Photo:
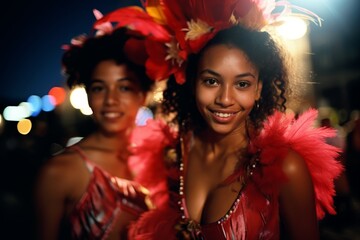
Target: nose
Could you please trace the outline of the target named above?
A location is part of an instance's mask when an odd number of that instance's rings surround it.
[[[233,105],[233,90],[231,86],[229,85],[224,85],[220,87],[218,93],[217,91],[217,95],[215,99],[215,103],[223,107],[227,107]]]
[[[114,89],[108,89],[107,93],[106,91],[105,100],[105,104],[110,105],[114,104],[114,103],[118,102],[119,98],[119,93]]]

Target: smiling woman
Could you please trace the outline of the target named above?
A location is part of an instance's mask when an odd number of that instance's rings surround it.
[[[333,180],[342,172],[342,165],[335,160],[340,150],[325,143],[325,137],[334,133],[329,129],[318,129],[313,127],[317,112],[312,109],[300,114],[298,118],[286,112],[289,89],[289,67],[284,49],[266,29],[276,22],[278,16],[287,14],[291,11],[280,14],[274,10],[277,5],[291,10],[292,5],[286,1],[219,0],[191,1],[162,0],[148,2],[153,8],[162,10],[166,22],[176,41],[165,45],[179,48],[165,56],[163,65],[153,66],[160,70],[170,66],[169,75],[163,101],[163,114],[172,119],[171,123],[179,129],[178,141],[173,150],[169,181],[170,206],[143,213],[137,222],[131,225],[129,239],[239,239],[243,240],[264,239],[319,239],[318,219],[322,218],[326,212],[335,213],[333,206],[334,185]],[[305,19],[317,16],[303,9]],[[161,63],[161,59],[154,55],[154,59]]]
[[[93,71],[91,84],[88,88],[88,96],[90,108],[92,109],[94,118],[101,129],[109,134],[113,132],[123,131],[134,124],[134,120],[140,107],[144,105],[146,96],[142,90],[136,74],[129,69],[125,64],[119,64],[112,60],[104,60],[97,65]],[[115,102],[119,102],[118,106],[116,106]]]
[[[222,45],[211,47],[212,48],[205,52],[199,63],[198,72],[198,76],[195,82],[195,101],[200,113],[205,120],[208,126],[214,131],[223,134],[234,131],[238,128],[245,128],[245,119],[253,107],[255,101],[259,101],[262,86],[262,82],[258,81],[258,69],[249,61],[244,52],[235,48]]]
[[[127,163],[130,131],[134,128],[136,115],[139,109],[144,105],[147,94],[154,82],[146,76],[144,66],[130,60],[124,50],[127,42],[138,39],[127,32],[126,28],[120,28],[102,36],[91,37],[84,40],[81,45],[72,45],[68,48],[63,56],[62,62],[67,78],[69,87],[85,86],[89,102],[97,128],[94,132],[84,138],[79,142],[67,148],[61,153],[51,158],[42,169],[38,179],[36,191],[39,238],[44,239],[121,239],[126,235],[128,223],[138,217],[140,213],[149,209],[152,205],[149,200],[148,191],[137,182],[133,181],[133,169],[129,167]]]

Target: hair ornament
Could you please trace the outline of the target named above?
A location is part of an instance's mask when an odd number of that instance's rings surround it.
[[[170,41],[170,37],[167,30],[162,26],[155,21],[152,17],[141,8],[137,6],[130,6],[128,7],[120,8],[107,14],[96,21],[94,25],[94,29],[98,29],[102,28],[103,24],[109,24],[113,25],[113,29],[122,28],[124,27],[128,29],[130,33],[136,36],[143,37],[162,42],[166,42]]]
[[[158,46],[157,43],[152,43],[150,48],[147,48],[149,56],[147,67],[149,72],[158,80],[166,79],[172,74],[174,74],[177,82],[181,84],[185,82],[184,72],[186,65],[188,55],[194,53],[198,53],[206,44],[210,40],[215,36],[217,32],[235,25],[240,25],[246,28],[257,31],[266,31],[269,27],[281,24],[285,17],[290,16],[299,17],[313,22],[318,25],[321,25],[321,19],[314,13],[304,8],[292,4],[286,0],[148,0],[143,3],[147,13],[158,23],[166,28],[168,32],[172,37],[170,41],[165,43],[160,43],[164,46]]]
[[[89,38],[87,34],[83,33],[72,38],[69,44],[62,45],[62,49],[67,51],[68,50],[72,47],[71,46],[81,47],[88,38]],[[94,36],[99,36],[110,33],[113,31],[113,28],[110,22],[105,22],[93,29],[96,30]],[[97,21],[103,17],[103,15],[99,10],[95,9],[93,9],[93,13]]]
[[[95,34],[97,36],[98,36],[111,33],[114,29],[111,23],[109,22],[102,22],[95,27],[93,28],[97,30]],[[95,9],[93,11],[94,17],[95,15],[96,20],[101,20],[99,19],[103,18],[103,15],[99,10]]]
[[[137,6],[131,6],[129,7],[120,8],[107,14],[96,21],[93,28],[100,30],[104,24],[111,23],[114,29],[126,27],[128,30],[129,34],[134,36],[134,38],[129,40],[133,42],[128,44],[126,51],[127,51],[129,56],[135,59],[138,58],[137,54],[148,55],[139,57],[145,59],[143,63],[146,67],[148,76],[155,81],[164,80],[171,74],[176,72],[181,73],[175,66],[180,65],[186,58],[183,53],[178,53],[178,47],[174,41],[167,27],[161,23],[161,17],[155,18],[143,9]],[[143,49],[138,51],[130,48]]]
[[[96,9],[92,10],[96,20],[94,24],[93,24],[91,36],[84,34],[74,37],[68,45],[63,45],[62,48],[66,51],[70,50],[73,47],[82,47],[85,42],[90,38],[96,38],[105,35],[110,34],[117,29],[121,28],[125,28],[129,37],[124,46],[124,52],[131,61],[139,65],[148,65],[148,55],[146,49],[147,41],[155,42],[164,46],[169,45],[172,39],[167,29],[166,29],[155,21],[143,8],[136,6],[131,6],[127,7],[123,7],[104,15]],[[156,75],[154,76],[154,71],[148,71],[147,74],[151,79],[155,80],[159,79]],[[151,64],[150,67],[146,67],[146,69],[152,69]],[[173,53],[173,50],[170,55],[179,55]]]

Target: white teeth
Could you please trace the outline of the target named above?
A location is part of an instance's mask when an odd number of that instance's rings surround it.
[[[226,118],[231,116],[232,115],[234,114],[232,113],[226,113],[214,112],[215,115],[222,118]]]
[[[104,116],[108,118],[115,118],[120,116],[120,114],[118,113],[104,113]]]

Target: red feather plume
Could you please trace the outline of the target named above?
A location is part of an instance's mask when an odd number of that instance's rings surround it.
[[[334,179],[338,177],[343,170],[343,166],[336,159],[341,151],[339,148],[326,143],[325,139],[334,136],[335,130],[327,128],[315,128],[314,124],[317,117],[317,110],[311,109],[301,115],[296,119],[292,116],[286,116],[278,112],[271,116],[265,124],[264,128],[259,137],[255,138],[252,144],[252,151],[256,151],[256,149],[261,149],[261,163],[264,167],[260,174],[255,174],[253,179],[265,192],[269,193],[278,186],[285,180],[283,173],[279,171],[280,167],[281,161],[289,149],[294,150],[303,157],[308,167],[311,174],[315,190],[317,215],[319,219],[323,218],[326,212],[332,214],[336,214],[333,205],[333,198],[335,194],[334,185]]]
[[[128,7],[120,8],[103,16],[103,17],[94,23],[94,29],[97,29],[97,26],[101,26],[103,24],[107,22],[114,23],[116,28],[126,27],[132,31],[142,36],[158,41],[163,42],[167,42],[171,39],[169,34],[167,30],[162,26],[154,21],[154,19],[149,16],[143,9],[139,7],[132,6]]]

